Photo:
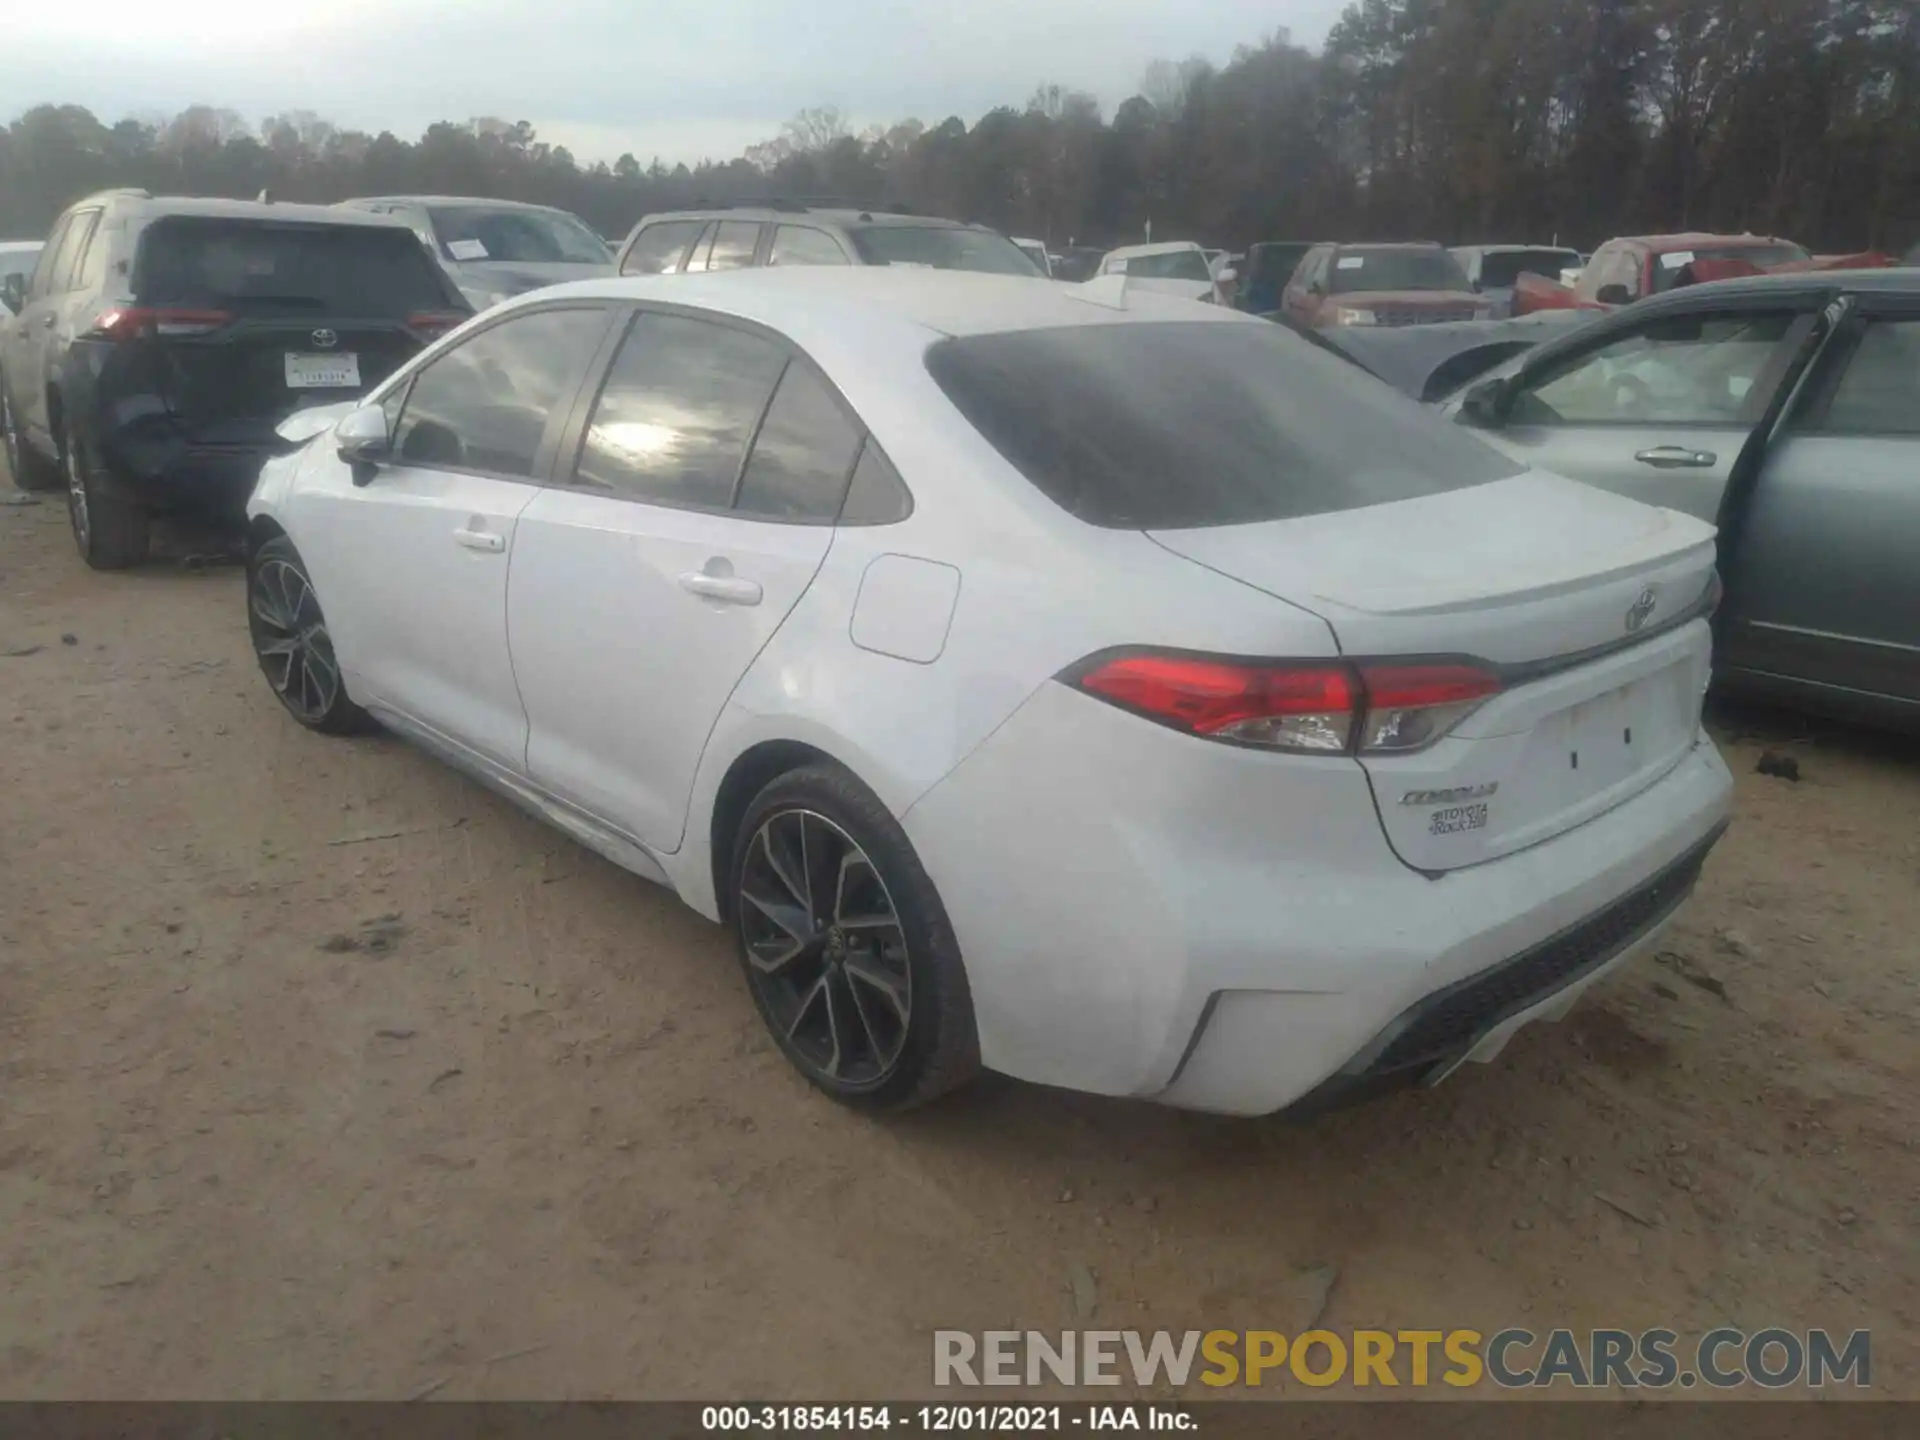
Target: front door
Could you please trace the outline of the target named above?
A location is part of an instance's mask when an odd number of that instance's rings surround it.
[[[300,533],[355,697],[517,773],[524,769],[527,725],[508,651],[506,597],[518,521],[550,468],[556,435],[607,329],[607,307],[554,306],[510,315],[432,360],[392,402],[392,463],[380,465],[364,486],[337,472],[330,482],[300,491]]]
[[[825,557],[862,434],[810,364],[761,332],[682,314],[643,313],[625,338],[587,423],[570,480],[542,492],[521,516],[508,598],[513,657],[530,722],[527,769],[537,784],[659,852],[680,846],[694,777],[709,734],[739,681],[803,594]]]
[[[1730,667],[1920,704],[1920,303],[1861,294],[1858,311],[1837,334],[1787,430],[1771,449],[1749,501],[1729,570],[1723,661]]]
[[[1484,437],[1515,458],[1642,502],[1682,511],[1715,523],[1726,482],[1750,434],[1799,351],[1798,314],[1784,309],[1660,316],[1620,331],[1536,374],[1524,371],[1507,422]]]

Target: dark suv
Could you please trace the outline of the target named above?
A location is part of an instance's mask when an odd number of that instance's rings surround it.
[[[774,201],[762,204],[710,207],[645,216],[636,224],[619,250],[618,265],[620,275],[689,273],[774,265],[909,265],[1046,278],[1041,270],[1009,238],[987,227],[890,210]]]
[[[0,424],[14,481],[26,490],[65,486],[79,553],[96,569],[124,568],[145,559],[151,514],[192,508],[222,518],[238,517],[263,460],[279,446],[276,428],[294,410],[358,397],[472,310],[404,224],[386,217],[329,208],[220,200],[154,198],[141,191],[112,191],[82,199],[59,218],[20,299],[19,316],[0,336]]]

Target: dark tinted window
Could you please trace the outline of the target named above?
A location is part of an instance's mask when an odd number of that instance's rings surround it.
[[[1464,273],[1451,253],[1438,249],[1342,249],[1336,253],[1331,272],[1330,294],[1387,291],[1464,291],[1470,288]]]
[[[1393,502],[1509,477],[1522,469],[1465,432],[1272,323],[1116,323],[945,340],[928,351],[927,367],[957,408],[1029,481],[1064,508],[1091,524],[1120,528],[1185,528],[1283,519]]]
[[[1519,275],[1528,274],[1545,277],[1557,281],[1562,271],[1579,267],[1579,258],[1576,252],[1552,249],[1490,253],[1482,256],[1480,282],[1485,287],[1508,288],[1513,286]]]
[[[437,273],[435,262],[409,230],[384,225],[304,224],[220,218],[170,217],[158,220],[141,236],[134,290],[143,303],[210,307],[253,314],[320,315],[399,319],[420,311],[445,310],[453,303]]]
[[[838,242],[826,232],[804,226],[781,225],[776,228],[769,263],[775,266],[815,265],[842,266],[851,263]]]
[[[851,238],[863,261],[871,265],[905,264],[935,268],[1038,277],[1042,273],[1008,238],[991,232],[961,227],[901,224],[860,226],[850,231]]]
[[[721,510],[729,506],[747,447],[787,358],[772,342],[746,332],[680,316],[648,314],[636,320],[611,368],[579,455],[575,482],[652,503]]]
[[[1920,320],[1870,322],[1834,392],[1823,427],[1826,431],[1872,435],[1920,435]]]
[[[851,479],[840,516],[841,525],[872,526],[890,524],[906,519],[912,512],[911,497],[896,470],[870,436],[863,447]]]
[[[100,216],[100,210],[90,210],[76,213],[67,229],[54,262],[48,293],[57,294],[71,290],[80,255],[91,236]]]
[[[563,212],[462,206],[433,208],[429,213],[433,229],[446,257],[457,262],[561,263],[607,265],[612,259],[603,242],[577,218]]]
[[[622,265],[622,274],[648,274],[671,273],[677,268],[687,246],[700,228],[700,221],[670,221],[648,226],[637,236]]]
[[[741,512],[776,519],[832,523],[839,511],[861,437],[813,367],[798,361],[789,364],[759,430],[742,481],[736,507]]]
[[[402,463],[433,465],[518,478],[530,478],[550,414],[573,395],[604,332],[605,312],[597,308],[539,311],[506,320],[479,333],[433,361],[415,377],[394,436],[395,453]]]

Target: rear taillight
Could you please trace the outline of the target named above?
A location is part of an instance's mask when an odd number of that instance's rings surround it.
[[[111,307],[98,313],[83,338],[106,340],[115,343],[122,343],[146,337],[175,338],[198,336],[213,332],[231,323],[234,316],[227,312],[215,310],[139,307]]]
[[[429,339],[437,339],[465,322],[468,317],[460,312],[417,312],[409,316],[406,323],[409,328]]]
[[[1294,752],[1326,754],[1386,754],[1416,751],[1440,739],[1502,687],[1498,675],[1474,665],[1449,662],[1252,662],[1175,654],[1138,652],[1090,659],[1060,677],[1082,691],[1170,727],[1202,737]]]

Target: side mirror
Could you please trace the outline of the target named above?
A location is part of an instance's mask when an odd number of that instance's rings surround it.
[[[16,314],[23,308],[26,284],[26,276],[19,273],[9,273],[0,279],[0,303],[4,303],[7,309]]]
[[[1632,303],[1632,297],[1627,287],[1623,284],[1615,282],[1600,287],[1595,298],[1602,304],[1612,306],[1624,306]]]
[[[364,405],[350,412],[337,423],[334,434],[339,458],[351,467],[353,484],[363,487],[371,483],[380,465],[392,459],[385,412],[378,405]]]
[[[1507,379],[1496,377],[1479,382],[1470,387],[1461,398],[1460,414],[1471,426],[1487,429],[1499,429],[1504,423],[1511,408],[1513,392]]]
[[[1217,276],[1218,282],[1224,284],[1236,282],[1239,277],[1239,271],[1230,265],[1220,270]]]

